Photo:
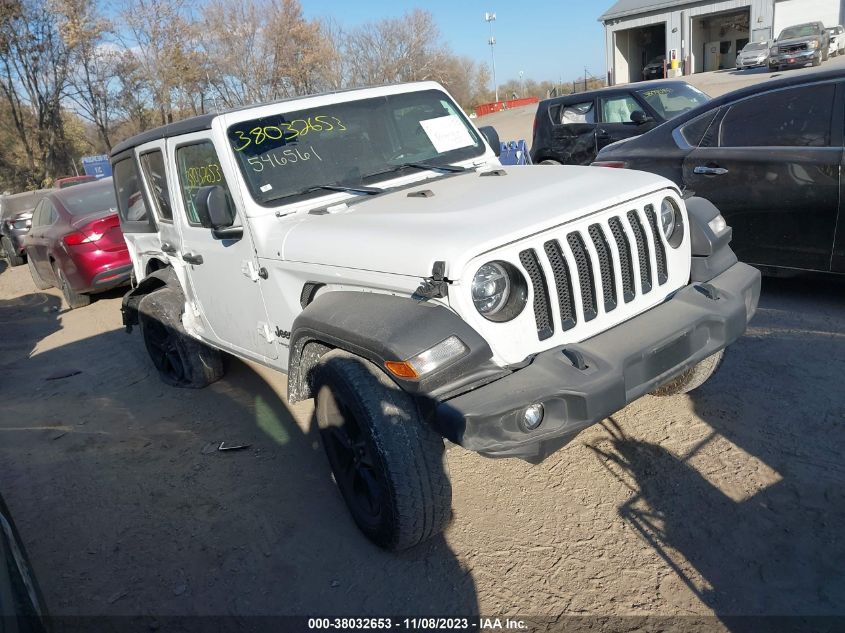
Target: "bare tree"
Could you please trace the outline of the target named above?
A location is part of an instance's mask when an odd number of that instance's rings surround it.
[[[25,158],[31,185],[38,186],[65,172],[71,164],[62,116],[61,98],[67,83],[71,48],[59,32],[67,20],[56,4],[47,0],[6,0],[0,6],[0,91],[8,103],[13,124],[26,154]]]
[[[78,113],[95,127],[103,152],[111,147],[111,127],[117,110],[118,66],[121,54],[105,40],[111,24],[96,12],[96,6],[87,0],[64,0],[72,9],[64,29],[65,40],[71,44],[73,51],[67,96],[74,104]]]

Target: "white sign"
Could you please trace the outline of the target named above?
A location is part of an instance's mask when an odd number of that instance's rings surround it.
[[[422,127],[436,150],[441,153],[464,147],[473,146],[474,142],[468,130],[461,120],[455,115],[447,115],[441,117],[420,121]]]

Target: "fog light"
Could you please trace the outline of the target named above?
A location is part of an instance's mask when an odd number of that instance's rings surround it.
[[[537,403],[529,406],[523,411],[523,424],[526,430],[534,430],[542,423],[544,415],[544,408],[542,404]]]

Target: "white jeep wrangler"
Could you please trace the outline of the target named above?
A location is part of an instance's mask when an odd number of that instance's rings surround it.
[[[442,438],[486,455],[540,460],[590,426],[646,393],[683,393],[700,385],[717,369],[724,347],[741,335],[757,306],[761,278],[756,270],[739,262],[729,247],[731,232],[715,208],[703,199],[686,200],[670,181],[641,172],[590,167],[500,167],[493,128],[476,129],[441,86],[427,82],[313,96],[193,118],[146,132],[116,146],[111,155],[121,221],[134,266],[134,284],[122,302],[125,326],[139,325],[149,354],[165,383],[200,388],[223,376],[222,351],[287,372],[290,402],[315,397],[319,432],[339,488],[358,526],[371,540],[388,549],[407,548],[441,531],[450,517],[451,495]]]

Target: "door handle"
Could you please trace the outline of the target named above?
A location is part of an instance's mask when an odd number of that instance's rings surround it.
[[[730,170],[723,168],[719,167],[699,166],[695,166],[693,170],[694,174],[703,175],[722,175],[727,174]]]
[[[175,255],[178,249],[173,245],[164,241],[161,245],[161,251],[167,254]]]
[[[203,257],[199,254],[190,252],[182,253],[182,258],[185,262],[196,265],[199,265],[203,263]]]
[[[604,129],[600,129],[596,131],[597,138],[604,140],[610,138],[610,134]]]

